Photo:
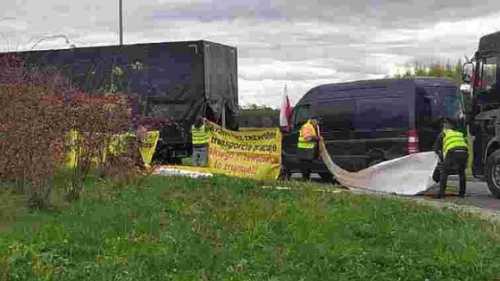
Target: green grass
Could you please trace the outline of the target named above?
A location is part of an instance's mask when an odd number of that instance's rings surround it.
[[[0,280],[421,280],[493,280],[500,276],[500,235],[496,226],[467,215],[460,215],[447,210],[441,211],[394,199],[374,198],[346,193],[315,192],[303,183],[280,183],[292,187],[293,191],[280,191],[259,188],[266,183],[220,177],[200,180],[176,178],[149,177],[136,186],[117,188],[108,182],[94,180],[88,183],[89,187],[79,202],[52,212],[22,213],[15,217],[16,222],[0,235]]]
[[[6,230],[10,224],[12,224],[17,218],[27,214],[28,210],[24,205],[24,197],[11,191],[10,189],[7,189],[6,185],[0,185],[0,232]]]
[[[187,158],[182,158],[181,163],[183,164],[181,165],[190,166],[192,165],[192,158],[190,157],[185,157]]]

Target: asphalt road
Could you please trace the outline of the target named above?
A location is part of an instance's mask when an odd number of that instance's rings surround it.
[[[490,210],[500,212],[500,199],[493,197],[488,188],[486,183],[484,182],[474,180],[472,181],[468,181],[466,187],[466,195],[463,199],[455,196],[451,196],[445,199],[446,201],[450,201],[458,204],[462,204],[474,206]],[[458,190],[458,181],[450,180],[448,185],[452,191],[455,187],[455,190]],[[437,185],[430,190],[433,191],[437,190]],[[435,199],[429,199],[432,200],[437,200]]]
[[[447,194],[450,194],[450,196],[446,196],[445,199],[436,199],[432,198],[432,194],[435,194],[438,188],[437,184],[430,189],[428,193],[429,196],[423,196],[429,200],[444,200],[448,202],[452,202],[461,205],[468,205],[477,207],[497,212],[500,212],[500,199],[494,198],[491,194],[488,188],[486,183],[476,180],[471,180],[467,182],[466,194],[465,198],[461,198],[456,195],[458,188],[458,179],[452,175],[448,181],[448,185]],[[311,175],[311,177],[314,181],[321,181],[318,175]],[[301,178],[300,174],[294,174],[292,178]]]

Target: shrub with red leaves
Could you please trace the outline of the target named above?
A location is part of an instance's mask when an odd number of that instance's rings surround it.
[[[111,158],[104,155],[114,135],[125,133],[130,128],[130,109],[125,99],[121,95],[98,96],[93,96],[83,93],[74,94],[68,101],[67,106],[67,117],[69,121],[71,129],[76,131],[80,134],[74,145],[77,149],[76,165],[73,169],[73,175],[71,185],[68,190],[67,199],[72,200],[78,199],[80,193],[83,188],[83,182],[91,170],[96,164],[96,158],[98,167],[106,167],[104,160],[110,160]]]
[[[65,110],[62,98],[46,89],[34,86],[10,85],[0,87],[0,119],[3,123],[0,132],[0,154],[4,157],[0,158],[0,178],[18,182],[24,191],[28,193],[30,207],[42,208],[47,206],[51,188],[50,181],[64,155],[63,137],[68,125],[65,118]]]
[[[29,206],[33,208],[44,208],[48,206],[50,193],[52,186],[51,181],[57,169],[61,166],[66,154],[70,148],[65,140],[66,135],[72,130],[78,131],[81,136],[76,143],[76,150],[79,151],[68,190],[68,199],[73,200],[78,199],[83,186],[83,182],[91,169],[94,159],[103,159],[103,154],[113,135],[125,132],[130,128],[131,112],[128,102],[119,95],[92,95],[78,91],[70,82],[57,72],[40,70],[34,71],[27,70],[22,61],[12,55],[1,55],[0,60],[0,148],[0,180],[16,181],[23,191],[29,195]]]

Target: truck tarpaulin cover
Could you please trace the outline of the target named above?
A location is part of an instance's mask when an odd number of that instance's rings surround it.
[[[219,119],[223,111],[237,112],[238,106],[236,69],[237,67],[236,48],[206,41],[189,41],[183,42],[150,43],[119,46],[104,46],[54,50],[20,52],[15,53],[20,57],[30,66],[56,68],[82,90],[92,93],[119,92],[138,97],[140,105],[138,107],[141,114],[157,118],[162,118],[173,121],[189,130],[188,126],[194,122],[195,118],[210,109],[215,119]],[[179,134],[176,130],[175,136],[179,139]],[[171,133],[168,138],[174,138]],[[184,138],[189,137],[185,133]]]
[[[365,169],[358,172],[349,172],[341,168],[334,163],[326,149],[324,142],[320,141],[320,153],[321,157],[328,169],[342,185],[351,188],[360,188],[380,192],[393,193],[401,195],[416,195],[425,191],[435,184],[432,178],[432,174],[437,164],[438,160],[437,155],[433,152],[423,152],[383,162]]]
[[[237,91],[238,87],[237,70],[237,52],[236,48],[230,48],[216,43],[208,42],[204,45],[205,60],[204,64],[205,68],[205,90],[210,108],[218,115],[223,114],[223,107],[228,111],[235,113],[238,111],[238,96]],[[235,122],[235,120],[226,120],[229,122]],[[234,116],[228,112],[226,113],[229,116]]]

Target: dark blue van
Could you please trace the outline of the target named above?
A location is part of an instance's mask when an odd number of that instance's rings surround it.
[[[414,79],[386,79],[322,85],[314,88],[307,92],[294,108],[292,118],[292,131],[283,134],[283,147],[282,158],[284,176],[301,170],[301,164],[296,155],[298,132],[303,123],[310,117],[317,117],[319,121],[320,133],[325,140],[327,148],[335,163],[349,171],[357,171],[380,162],[423,151],[430,151],[437,136],[440,132],[440,119],[446,117],[461,121],[463,114],[463,103],[457,84],[451,80],[439,78],[416,78]],[[318,173],[324,178],[332,177],[319,158],[308,167],[312,173]]]

